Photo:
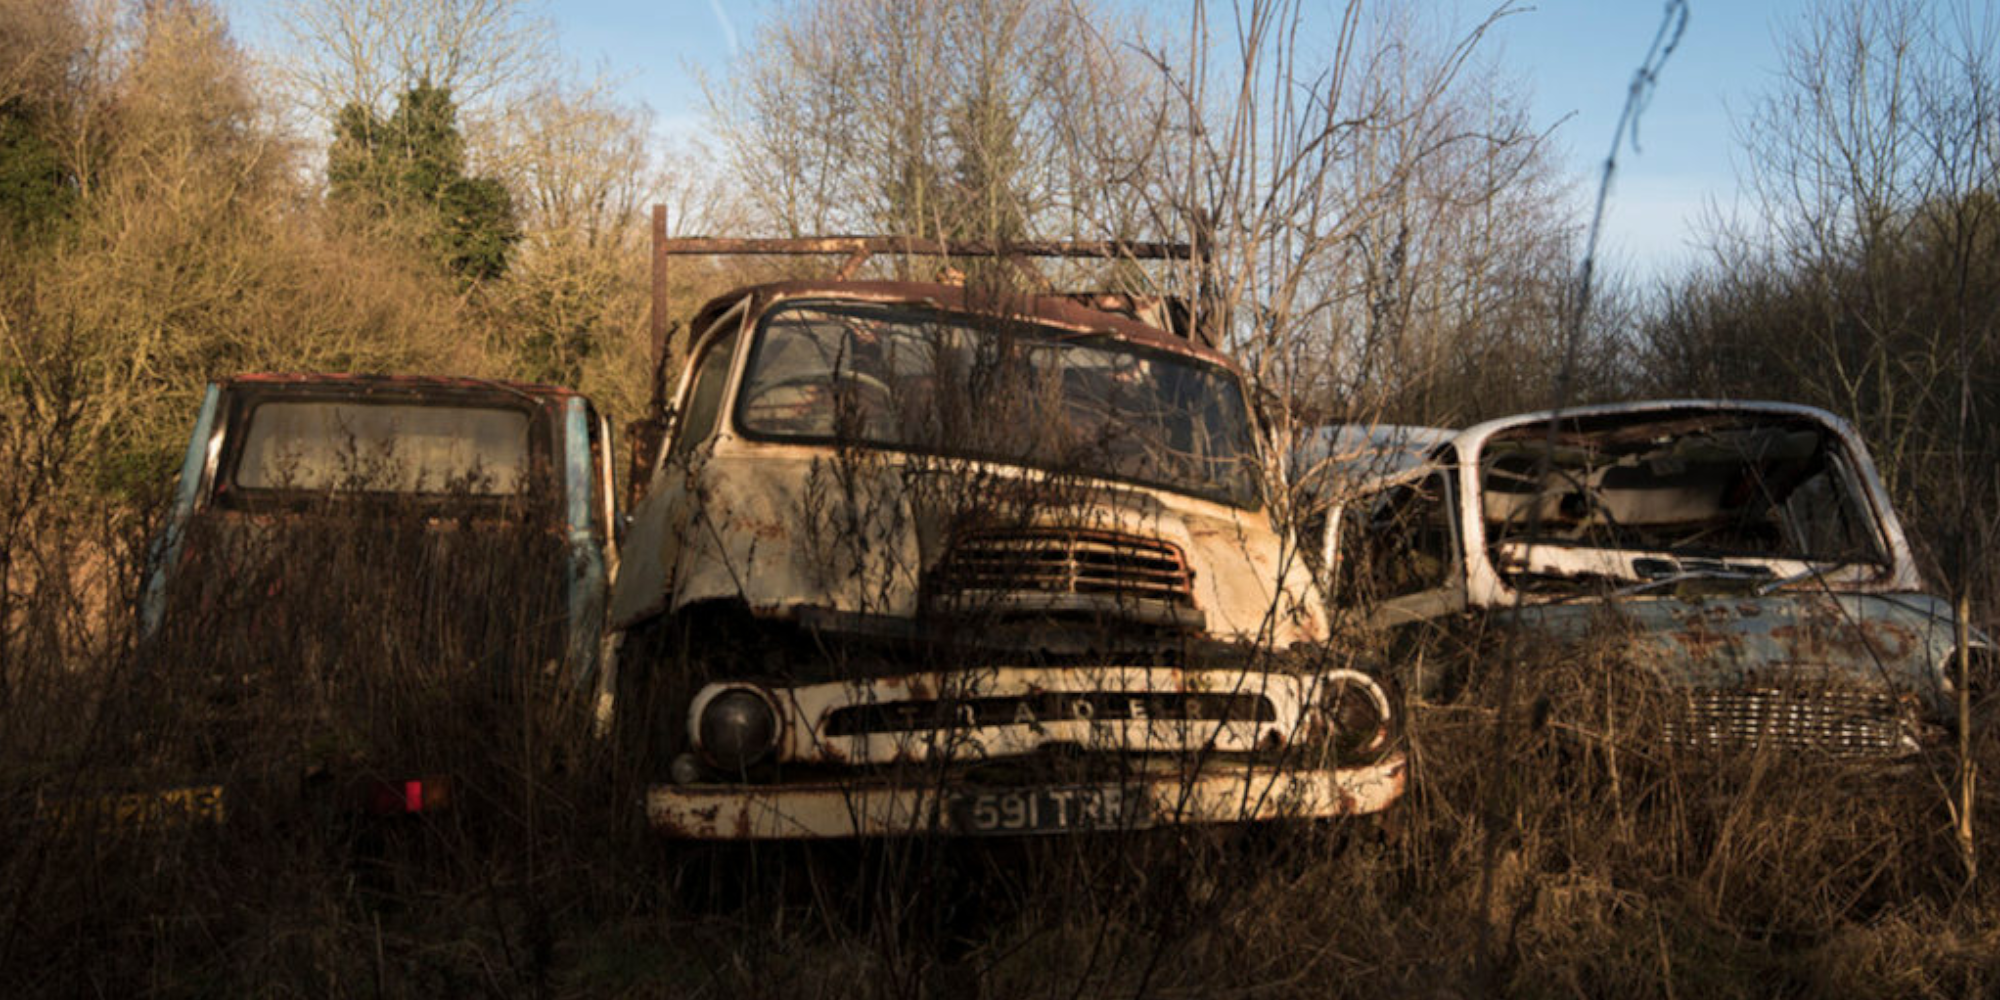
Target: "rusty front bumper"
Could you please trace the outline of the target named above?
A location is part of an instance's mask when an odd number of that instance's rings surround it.
[[[653,828],[669,836],[707,840],[819,839],[916,835],[1027,835],[1134,830],[1165,826],[1329,818],[1380,812],[1401,796],[1405,787],[1406,759],[1399,752],[1371,765],[1334,769],[1297,769],[1250,765],[1206,766],[1196,777],[1162,773],[1123,782],[1025,786],[893,785],[862,780],[787,785],[657,785],[647,793],[647,816]]]

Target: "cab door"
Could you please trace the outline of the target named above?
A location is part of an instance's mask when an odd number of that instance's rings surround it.
[[[563,437],[564,533],[568,551],[569,577],[567,584],[568,634],[566,638],[567,670],[580,690],[593,684],[604,625],[610,581],[616,569],[616,538],[622,513],[617,501],[612,469],[612,449],[607,422],[586,398],[572,395],[563,402]]]
[[[149,545],[146,576],[140,599],[140,635],[145,638],[156,634],[164,615],[170,574],[181,558],[187,526],[193,515],[205,481],[212,472],[213,442],[219,429],[219,417],[222,407],[222,392],[218,385],[211,383],[207,387],[187,446],[169,511],[162,529]]]
[[[1470,625],[1463,544],[1456,514],[1455,471],[1446,466],[1391,481],[1341,504],[1328,518],[1326,547],[1328,551],[1327,591],[1334,619],[1385,636],[1398,678],[1410,693],[1431,698],[1462,682],[1457,667],[1465,661]]]

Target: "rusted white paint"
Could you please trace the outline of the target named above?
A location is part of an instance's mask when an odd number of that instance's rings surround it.
[[[1753,729],[1790,732],[1838,751],[1906,752],[1950,721],[1958,637],[1949,605],[1927,592],[1907,539],[1862,439],[1844,420],[1817,408],[1772,402],[1678,400],[1587,407],[1497,419],[1457,433],[1423,437],[1421,462],[1400,462],[1373,476],[1361,467],[1344,483],[1337,473],[1310,485],[1331,508],[1321,543],[1329,567],[1337,564],[1341,505],[1357,511],[1407,485],[1449,482],[1450,561],[1429,588],[1354,604],[1362,626],[1390,631],[1413,623],[1498,624],[1554,642],[1586,642],[1653,673],[1721,723],[1676,722],[1684,739],[1707,744]],[[1489,541],[1494,524],[1559,518],[1561,490],[1487,490],[1483,479],[1501,449],[1538,446],[1545,436],[1562,446],[1588,446],[1591,435],[1668,445],[1707,433],[1708,423],[1809,427],[1828,440],[1828,475],[1838,477],[1847,512],[1869,551],[1811,558],[1766,549],[1627,541],[1567,544],[1559,539]],[[1705,503],[1704,489],[1619,485],[1606,465],[1562,476],[1573,489],[1608,498],[1630,524],[1667,521],[1687,505]],[[1509,577],[1578,581],[1573,586],[1515,589]],[[1417,675],[1412,690],[1428,690]]]
[[[1495,547],[1488,544],[1480,474],[1488,441],[1519,428],[1555,419],[1584,420],[1629,414],[1637,423],[1649,417],[1738,414],[1749,417],[1802,418],[1817,423],[1851,455],[1855,491],[1865,502],[1884,555],[1884,565],[1827,566],[1800,559],[1730,555],[1730,563],[1759,565],[1778,580],[1811,575],[1814,583],[1846,593],[1904,594],[1925,591],[1910,545],[1862,439],[1845,420],[1814,407],[1786,403],[1709,400],[1666,400],[1581,407],[1498,418],[1432,441],[1427,460],[1357,482],[1323,485],[1322,501],[1337,503],[1349,497],[1371,496],[1445,472],[1453,472],[1456,558],[1462,560],[1449,587],[1382,602],[1370,612],[1369,625],[1389,627],[1474,609],[1503,609],[1573,600],[1573,595],[1521,592],[1506,583],[1494,555],[1540,572],[1635,579],[1633,560],[1661,557],[1661,552],[1515,543]],[[1338,558],[1335,545],[1338,517],[1328,517],[1326,536],[1312,543],[1325,549],[1329,563]]]
[[[854,465],[837,466],[824,447],[757,443],[726,435],[690,464],[664,467],[637,512],[612,613],[617,628],[656,613],[719,599],[738,599],[759,613],[783,616],[805,607],[907,618],[917,615],[921,574],[941,556],[947,522],[983,502],[920,485],[908,459],[885,454]],[[1311,575],[1294,553],[1285,551],[1266,514],[1153,489],[1110,483],[1064,483],[1059,489],[1088,501],[1055,507],[1037,518],[1050,526],[1099,528],[1166,542],[1180,548],[1193,572],[1194,606],[1206,615],[1206,631],[1217,639],[1270,642],[1278,648],[1326,637],[1326,622]],[[1036,484],[1047,477],[1029,470],[978,463],[959,463],[968,482]],[[830,514],[828,525],[814,538],[810,512],[830,502],[859,508]],[[834,537],[858,526],[859,538]]]
[[[1906,536],[1861,437],[1845,420],[1818,408],[1788,403],[1728,401],[1656,401],[1575,408],[1559,411],[1563,419],[1582,419],[1623,414],[1638,417],[1689,410],[1804,418],[1816,422],[1836,438],[1854,460],[1855,489],[1868,503],[1888,561],[1888,572],[1875,573],[1858,566],[1821,579],[1829,584],[1837,580],[1842,591],[1884,593],[1921,591],[1925,588]],[[1489,558],[1478,475],[1458,475],[1456,512],[1463,539],[1469,600],[1474,606],[1503,607],[1536,600],[1507,586]],[[1469,428],[1452,439],[1451,447],[1461,458],[1464,470],[1478,470],[1485,446],[1493,437],[1523,425],[1544,422],[1559,415],[1553,411],[1492,420]],[[1570,546],[1567,551],[1541,546],[1521,546],[1521,557],[1567,571],[1590,572],[1592,560],[1608,557]],[[1763,561],[1781,578],[1815,568],[1803,560],[1771,559]],[[1732,561],[1757,561],[1731,556]]]
[[[1373,679],[1352,670],[1306,675],[1243,670],[1193,670],[1107,667],[1103,668],[996,668],[782,687],[758,686],[781,714],[776,760],[786,763],[868,764],[895,761],[979,761],[1028,754],[1051,744],[1133,754],[1199,751],[1242,752],[1288,746],[1301,741],[1318,722],[1312,706],[1339,681],[1377,689]],[[836,735],[828,731],[828,720],[839,710],[860,706],[890,707],[909,703],[967,704],[974,699],[1110,694],[1142,699],[1149,695],[1184,693],[1255,696],[1270,706],[1273,718],[1259,721],[1152,718],[1085,718],[1080,711],[1052,718],[1031,717],[999,724],[973,725],[952,718],[943,729]],[[701,713],[713,698],[744,683],[733,681],[708,685],[690,702],[688,732],[699,733]]]
[[[949,812],[955,798],[978,791],[937,783],[888,784],[859,777],[853,780],[810,785],[758,786],[656,786],[647,791],[648,822],[659,831],[690,839],[818,839],[965,832],[951,828]],[[1188,771],[1164,762],[1125,782],[1048,786],[1053,794],[1113,796],[1141,804],[1108,829],[1133,830],[1160,826],[1331,818],[1380,812],[1402,795],[1406,778],[1406,759],[1399,753],[1374,764],[1348,768],[1289,768],[1211,761]],[[1069,832],[1065,829],[1020,829],[1021,834]]]
[[[622,630],[654,615],[720,599],[739,600],[760,616],[787,617],[804,608],[908,618],[916,616],[920,575],[940,557],[946,526],[954,517],[994,505],[993,486],[1010,481],[1076,498],[1045,513],[1052,526],[1105,528],[1180,546],[1194,572],[1194,600],[1213,638],[1286,646],[1325,639],[1329,629],[1315,580],[1272,522],[1268,506],[1252,511],[1148,486],[1084,480],[991,463],[916,458],[891,451],[837,449],[828,445],[752,441],[735,432],[733,412],[755,337],[739,336],[714,437],[683,457],[662,457],[634,514],[612,597],[611,626]],[[730,308],[706,330],[694,353],[752,323],[777,300]],[[830,293],[820,288],[815,295],[888,302],[910,298],[882,291]],[[1220,357],[1182,345],[1185,353],[1214,360]],[[676,398],[688,397],[692,365]]]
[[[1327,638],[1328,624],[1315,581],[1272,522],[1268,507],[1237,507],[1167,489],[1058,475],[1014,466],[809,443],[752,440],[737,432],[727,403],[711,436],[694,448],[664,448],[624,545],[610,615],[614,630],[627,630],[649,618],[728,600],[765,619],[824,619],[822,613],[915,623],[923,621],[923,583],[967,521],[997,514],[1005,530],[1105,533],[1175,548],[1189,571],[1191,601],[1163,610],[1109,595],[1053,592],[980,593],[995,609],[1049,613],[1096,600],[1127,621],[1267,652]],[[778,710],[778,743],[769,761],[820,775],[850,767],[848,778],[772,784],[735,781],[654,787],[647,797],[653,825],[673,835],[702,838],[844,837],[915,833],[938,828],[940,806],[972,792],[955,777],[964,765],[1026,757],[1053,747],[1117,757],[1131,778],[1114,785],[1047,787],[1051,796],[1103,794],[1145,806],[1118,823],[1132,826],[1334,816],[1378,811],[1402,794],[1404,765],[1399,753],[1357,769],[1326,767],[1325,718],[1313,707],[1330,683],[1374,683],[1351,670],[1302,675],[1253,668],[1185,669],[1106,667],[949,670],[914,662],[901,675],[788,686],[731,678],[700,690],[687,707],[688,731],[698,742],[702,709],[721,692],[751,684]],[[831,733],[827,721],[845,708],[915,703],[948,706],[978,698],[1134,697],[1195,693],[1259,695],[1269,707],[1268,719],[1096,718],[1058,712],[1056,718],[954,718],[936,727]],[[1227,366],[1227,360],[1121,320],[1099,316],[1077,331],[1122,336]],[[759,298],[753,307],[716,310],[693,355],[748,325],[775,301]],[[755,338],[741,336],[721,397],[736,400]],[[819,288],[818,297],[906,302],[910,293]],[[1065,305],[1052,324],[1095,315]],[[912,765],[934,770],[933,780],[911,780]],[[692,374],[684,377],[678,398],[688,398]],[[995,794],[1032,794],[1032,785]]]

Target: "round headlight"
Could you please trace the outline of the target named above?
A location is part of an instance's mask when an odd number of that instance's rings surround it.
[[[1358,761],[1371,759],[1388,750],[1395,740],[1394,708],[1386,691],[1375,679],[1356,671],[1342,670],[1323,680],[1318,705],[1322,723],[1326,726],[1330,745],[1338,761]]]
[[[709,699],[701,711],[698,723],[699,748],[710,764],[725,772],[739,772],[760,761],[775,748],[778,736],[778,720],[776,710],[766,696],[751,688],[738,687],[725,690]]]

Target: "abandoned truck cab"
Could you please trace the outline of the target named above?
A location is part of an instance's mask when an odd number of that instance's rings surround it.
[[[181,762],[228,785],[322,786],[350,806],[372,812],[430,811],[489,762],[474,759],[529,714],[568,700],[579,730],[586,728],[602,636],[618,516],[608,424],[587,398],[563,388],[471,378],[250,373],[208,386],[189,441],[165,529],[155,542],[140,611],[145,648],[172,690],[193,699],[170,722],[188,729],[199,759]]]
[[[1239,374],[1225,357],[1150,326],[1057,297],[986,298],[961,286],[839,281],[761,285],[721,297],[699,312],[672,429],[633,519],[611,605],[618,650],[610,713],[629,754],[648,763],[647,813],[654,828],[675,837],[752,840],[921,834],[1016,834],[1347,815],[1383,810],[1403,789],[1395,701],[1373,677],[1333,662],[1317,590],[1280,539],[1261,498],[1256,428]]]
[[[1448,698],[1497,666],[1476,645],[1486,626],[1535,637],[1534,647],[1605,651],[1664,699],[1663,737],[1683,747],[1812,751],[1837,756],[1898,757],[1938,743],[1956,719],[1956,625],[1949,604],[1928,591],[1862,440],[1842,419],[1812,407],[1763,402],[1667,401],[1599,406],[1497,419],[1460,432],[1408,431],[1401,438],[1414,443],[1365,474],[1341,473],[1338,459],[1320,490],[1331,502],[1320,530],[1323,575],[1334,614],[1390,638],[1399,662],[1430,665],[1404,683],[1427,698]],[[1974,633],[1976,674],[1991,670],[1991,649]],[[1447,656],[1425,658],[1408,652],[1442,637]],[[1532,693],[1542,683],[1531,675],[1516,682]]]

